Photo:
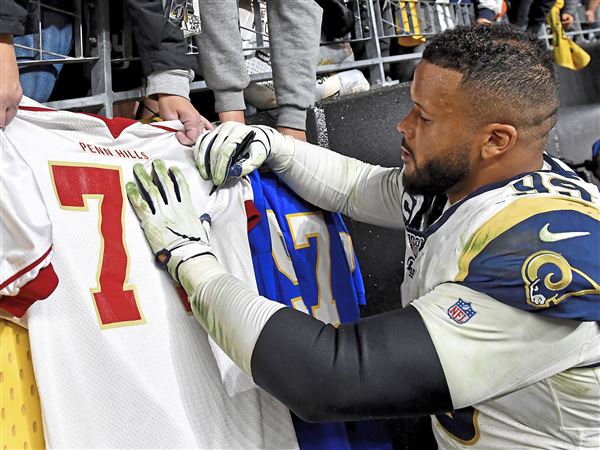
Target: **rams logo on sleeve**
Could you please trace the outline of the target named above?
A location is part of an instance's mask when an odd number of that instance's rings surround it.
[[[600,286],[589,276],[582,271],[571,266],[565,257],[557,253],[549,251],[539,251],[528,257],[522,267],[522,276],[524,281],[527,298],[527,303],[537,308],[549,307],[553,304],[557,304],[572,296],[581,296],[587,294],[600,294]],[[581,290],[570,289],[571,284],[585,288]],[[578,276],[582,279],[573,282]]]
[[[592,203],[572,198],[547,197],[543,198],[521,198],[508,205],[482,225],[466,242],[459,260],[459,271],[455,281],[487,294],[499,301],[521,309],[552,317],[589,321],[600,321],[600,209]]]

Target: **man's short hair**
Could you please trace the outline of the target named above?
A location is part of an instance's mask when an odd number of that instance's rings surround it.
[[[549,52],[543,42],[531,33],[508,24],[493,24],[464,27],[458,27],[442,32],[432,38],[423,53],[423,59],[440,67],[458,71],[462,74],[461,87],[471,99],[473,107],[473,117],[490,122],[499,122],[514,125],[517,129],[534,131],[538,138],[545,137],[555,123],[557,110],[559,105],[558,92],[558,78]]]

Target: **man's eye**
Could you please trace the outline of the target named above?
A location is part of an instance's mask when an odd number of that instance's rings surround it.
[[[419,117],[422,121],[426,122],[430,122],[431,120],[424,117],[425,116],[419,115]]]

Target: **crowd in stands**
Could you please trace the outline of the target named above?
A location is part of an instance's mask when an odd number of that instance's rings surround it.
[[[352,54],[352,49],[342,44],[331,48],[318,47],[322,37],[329,41],[346,35],[352,27],[353,15],[345,0],[307,0],[288,2],[281,0],[268,0],[266,13],[270,35],[269,52],[243,51],[249,42],[244,37],[244,20],[254,21],[249,0],[199,0],[200,11],[188,11],[198,16],[203,30],[197,35],[198,57],[188,54],[186,39],[192,32],[183,33],[181,22],[170,20],[162,0],[124,0],[131,21],[144,79],[146,97],[135,105],[136,110],[117,109],[119,115],[135,114],[137,118],[159,117],[166,120],[181,120],[185,129],[178,133],[178,140],[190,146],[205,129],[212,129],[212,123],[201,115],[190,100],[190,82],[200,75],[214,94],[214,104],[211,109],[218,116],[218,120],[244,122],[248,99],[260,109],[277,107],[276,126],[283,133],[306,141],[306,110],[314,101],[335,93],[369,89],[369,83],[359,70],[332,78],[320,77],[317,82],[316,69],[319,62],[329,62],[327,54],[332,51],[337,54],[336,62],[342,62],[344,57]],[[61,68],[61,64],[24,66],[19,70],[16,62],[34,59],[35,33],[39,32],[49,59],[54,54],[69,54],[73,40],[73,18],[63,12],[72,10],[73,1],[46,0],[39,10],[36,3],[28,0],[3,1],[3,11],[0,17],[0,56],[2,63],[0,70],[0,128],[8,125],[16,113],[17,106],[23,94],[40,102],[48,101]],[[505,0],[477,0],[474,5],[476,24],[489,23],[503,19],[537,33],[545,23],[556,0],[514,0],[506,7]],[[572,28],[578,8],[585,7],[585,20],[590,24],[596,22],[600,0],[586,0],[583,6],[579,0],[561,0],[560,21],[567,31]],[[397,53],[419,51],[425,38],[401,41]],[[250,83],[250,74],[267,70],[273,73],[273,82]],[[394,77],[403,81],[412,78],[411,64],[403,64],[406,73]]]

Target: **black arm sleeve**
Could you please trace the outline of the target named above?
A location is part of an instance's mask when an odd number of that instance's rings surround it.
[[[451,398],[440,361],[424,323],[416,309],[409,307],[403,309],[362,319],[354,323],[336,328],[290,308],[281,309],[270,318],[261,332],[252,355],[251,366],[254,381],[281,401],[299,416],[308,421],[340,421],[412,415],[423,415],[452,410]]]
[[[195,69],[196,62],[194,55],[187,55],[187,45],[182,30],[168,21],[164,14],[162,0],[126,0],[129,15],[132,21],[134,34],[141,60],[143,73],[147,76],[152,73],[168,70],[179,69]]]

